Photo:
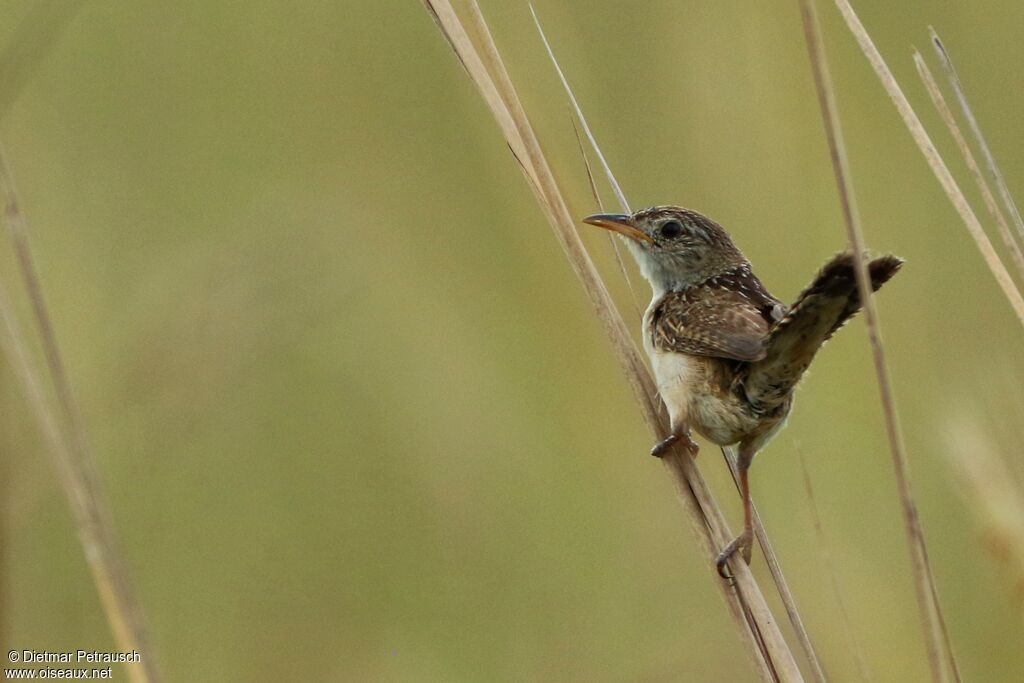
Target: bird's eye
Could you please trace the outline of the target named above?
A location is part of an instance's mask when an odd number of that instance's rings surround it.
[[[683,226],[678,221],[670,220],[663,224],[660,229],[661,236],[666,239],[674,239],[680,236],[683,231]]]

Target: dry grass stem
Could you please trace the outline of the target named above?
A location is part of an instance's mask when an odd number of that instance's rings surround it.
[[[937,683],[946,679],[943,661],[947,662],[954,680],[959,680],[959,672],[946,631],[910,479],[909,465],[900,425],[895,396],[887,364],[878,317],[875,309],[864,258],[858,258],[855,270],[879,388],[886,429],[911,557],[915,590],[925,635],[925,642],[933,678]],[[802,20],[820,106],[850,244],[854,254],[865,254],[866,248],[861,227],[835,98],[816,14],[812,0],[801,0]],[[837,5],[873,65],[880,66],[889,77],[889,83],[898,94],[898,88],[849,4],[844,0],[836,0]]]
[[[653,382],[624,322],[577,234],[575,223],[545,158],[478,7],[471,2],[468,8],[468,23],[481,42],[479,47],[473,44],[465,27],[448,0],[426,0],[427,6],[491,110],[507,141],[519,160],[542,209],[591,302],[594,310],[611,342],[621,367],[642,409],[642,414],[655,437],[664,438],[668,432],[667,421],[661,412]],[[723,595],[746,652],[750,655],[762,681],[801,681],[800,672],[756,581],[747,566],[741,561],[732,565],[736,584],[730,586],[718,580],[713,581]],[[662,460],[671,473],[680,499],[707,563],[709,576],[714,576],[713,559],[731,535],[723,516],[691,458],[676,449]]]
[[[960,215],[987,264],[1014,310],[1021,324],[1024,325],[1024,300],[962,192],[884,60],[847,0],[834,0],[846,23],[895,106],[913,138],[954,207]]]
[[[957,98],[958,102],[985,160],[986,166],[995,183],[1006,208],[1015,223],[1020,239],[1024,241],[1024,222],[1010,193],[998,166],[970,106],[951,57],[934,29],[929,28],[930,35],[933,46],[942,64],[948,80]]]
[[[766,563],[797,639],[811,669],[813,679],[819,683],[825,683],[827,678],[812,641],[796,605],[795,597],[783,573],[773,546],[768,536],[757,508],[752,499],[751,504],[754,533],[765,557]],[[736,455],[733,448],[722,447],[722,452],[733,479],[734,484],[739,493],[739,482]]]
[[[642,320],[643,314],[637,295],[623,260],[618,242],[612,233],[608,232],[606,237],[612,249],[616,263],[630,293],[630,297],[634,312],[638,320]],[[603,213],[605,209],[584,147],[579,133],[579,129],[574,118],[571,119],[573,129],[584,166],[592,196],[599,211]]]
[[[967,506],[978,518],[982,530],[985,547],[1004,569],[1010,581],[1016,606],[1024,613],[1024,495],[1008,468],[989,443],[973,424],[964,422],[950,435],[956,448],[947,452],[957,484],[955,488],[963,493]]]
[[[45,300],[32,253],[24,220],[18,208],[13,180],[4,152],[0,148],[0,186],[3,190],[8,208],[6,223],[15,253],[19,269],[39,332],[46,362],[63,415],[65,425],[78,458],[87,464],[94,461],[86,438],[83,420],[75,399],[56,339],[56,335]]]
[[[87,449],[78,411],[73,399],[27,240],[27,232],[5,156],[0,149],[0,189],[2,189],[6,223],[15,247],[19,266],[36,318],[48,365],[63,412],[63,425],[49,405],[38,373],[32,363],[28,348],[5,289],[0,288],[0,317],[2,324],[3,346],[20,381],[46,441],[53,466],[70,505],[80,540],[104,609],[119,649],[125,651],[137,650],[142,656],[141,664],[127,667],[129,677],[136,683],[152,683],[159,680],[153,651],[149,645],[140,610],[130,583],[123,556],[116,539],[107,499],[100,484],[91,455]]]
[[[860,680],[864,683],[869,683],[872,679],[863,653],[863,649],[852,626],[849,614],[840,584],[835,564],[817,505],[810,476],[803,453],[799,448],[795,448],[801,466],[805,486],[819,551],[826,569],[829,575],[832,589],[838,606],[840,616],[845,633],[843,639],[850,644],[857,668]]]
[[[1001,237],[1015,264],[1020,281],[1024,282],[1024,256],[1011,231],[1006,218],[993,195],[968,143],[964,137],[955,118],[929,68],[919,52],[914,49],[913,58],[921,80],[929,94],[935,107],[949,130],[957,145],[990,213],[996,222]]]
[[[590,143],[598,158],[623,212],[630,213],[631,209],[623,192],[603,154],[601,151],[569,84],[555,57],[553,50],[543,30],[535,10],[531,2],[529,6],[535,24],[549,57],[553,64],[565,91]]]

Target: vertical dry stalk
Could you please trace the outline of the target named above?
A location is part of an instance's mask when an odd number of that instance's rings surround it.
[[[918,513],[911,486],[909,468],[892,385],[864,258],[857,258],[855,271],[876,372],[887,433],[909,546],[916,595],[924,629],[927,652],[933,678],[937,683],[945,680],[943,658],[947,661],[955,680],[959,680],[958,668],[948,640]],[[812,68],[849,239],[854,253],[862,256],[866,250],[859,219],[839,117],[813,0],[801,0],[802,19]],[[845,0],[836,0],[848,22],[859,24]],[[861,26],[857,40],[865,39],[872,49],[875,49]]]
[[[1019,276],[1024,282],[1024,255],[1010,230],[1007,220],[990,189],[969,145],[963,135],[958,124],[928,66],[919,52],[914,49],[913,58],[920,77],[932,100],[933,104],[943,120],[957,145],[990,213],[996,222],[1000,235],[1015,264]]]
[[[957,98],[959,104],[985,160],[989,172],[996,183],[1005,207],[1013,219],[1021,240],[1024,240],[1024,221],[1008,189],[1004,179],[970,106],[951,57],[934,29],[929,28],[930,35],[933,46],[942,64],[948,80]]]
[[[971,236],[1015,312],[1020,322],[1024,326],[1024,300],[1014,284],[1012,278],[1002,262],[963,193],[944,162],[893,75],[861,22],[847,0],[834,0],[847,25],[881,82],[913,138],[954,207],[960,215]]]
[[[18,324],[5,289],[0,286],[0,326],[2,330],[2,344],[21,383],[47,443],[53,466],[70,505],[80,540],[104,609],[118,646],[123,651],[139,651],[142,662],[127,668],[130,679],[136,683],[152,683],[159,680],[154,654],[148,643],[140,609],[135,599],[121,551],[116,539],[107,499],[100,485],[91,454],[87,448],[79,412],[73,398],[28,244],[24,220],[19,208],[14,185],[2,150],[0,150],[0,184],[4,197],[6,223],[15,247],[19,265],[38,325],[48,365],[63,412],[63,425],[50,407],[37,372],[32,363],[23,334]]]
[[[575,223],[553,176],[478,7],[471,1],[468,12],[470,25],[482,44],[478,48],[470,39],[465,27],[448,0],[425,0],[425,4],[485,100],[518,160],[557,239],[590,299],[595,312],[612,344],[618,360],[642,409],[642,413],[653,434],[659,439],[667,436],[668,426],[660,408],[653,382],[625,326],[575,229]],[[745,649],[750,655],[761,678],[767,681],[802,681],[800,672],[752,574],[744,563],[738,561],[733,568],[736,584],[731,587],[719,581],[714,582],[723,595]],[[724,518],[691,458],[676,449],[662,460],[672,475],[678,493],[708,566],[709,574],[713,574],[713,559],[730,534]]]

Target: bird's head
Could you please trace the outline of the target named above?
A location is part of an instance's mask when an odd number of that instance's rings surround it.
[[[674,206],[659,206],[637,211],[631,215],[619,214],[596,214],[583,219],[586,223],[616,232],[625,237],[642,273],[656,291],[682,290],[746,263],[745,258],[722,227],[696,211]]]

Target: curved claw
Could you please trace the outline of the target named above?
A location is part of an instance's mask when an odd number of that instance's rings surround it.
[[[745,531],[731,541],[721,552],[716,560],[716,568],[720,576],[724,579],[731,581],[734,578],[728,570],[727,562],[738,550],[745,562],[749,565],[751,561],[752,543],[752,535],[749,531]]]
[[[716,559],[716,568],[719,576],[727,581],[732,584],[734,580],[733,576],[729,570],[727,563]]]
[[[651,455],[655,457],[661,457],[671,449],[675,444],[680,443],[687,451],[692,456],[696,456],[699,450],[698,446],[687,433],[674,433],[655,445],[651,450]]]
[[[662,457],[678,440],[679,436],[675,434],[671,434],[666,438],[655,445],[650,452],[653,457]]]

